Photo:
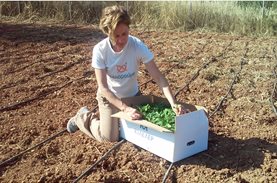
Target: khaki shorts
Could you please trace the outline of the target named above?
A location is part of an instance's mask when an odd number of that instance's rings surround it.
[[[96,98],[98,102],[100,120],[96,119],[93,112],[88,110],[88,111],[83,113],[76,116],[76,124],[82,132],[83,132],[89,136],[99,141],[109,141],[113,142],[119,140],[119,120],[120,119],[111,117],[111,115],[119,111],[116,107],[109,102],[105,97],[101,96],[101,94],[97,93],[97,97]],[[137,96],[142,94],[139,91],[136,95]]]

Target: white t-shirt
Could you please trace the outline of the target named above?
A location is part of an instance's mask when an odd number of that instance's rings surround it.
[[[96,45],[93,49],[92,63],[92,67],[99,69],[106,69],[107,73],[107,81],[109,89],[119,98],[130,97],[136,95],[138,91],[138,86],[137,75],[139,67],[139,62],[147,63],[153,59],[154,57],[153,53],[149,50],[147,46],[139,39],[133,36],[129,35],[127,43],[121,52],[115,52],[112,48],[108,37],[103,40]]]

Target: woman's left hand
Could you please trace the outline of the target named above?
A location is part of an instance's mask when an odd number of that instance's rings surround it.
[[[190,110],[189,109],[185,109],[183,105],[179,104],[176,104],[172,105],[172,107],[173,111],[177,114],[175,115],[180,115],[190,112]]]
[[[142,118],[142,115],[134,108],[128,106],[122,111],[128,114],[131,118],[133,120],[137,120]]]

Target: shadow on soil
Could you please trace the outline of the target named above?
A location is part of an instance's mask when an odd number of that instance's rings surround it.
[[[55,25],[56,26],[43,25],[21,24],[14,24],[0,23],[0,37],[4,38],[12,42],[14,42],[15,46],[19,43],[53,43],[57,42],[62,41],[70,42],[71,44],[86,43],[90,41],[95,41],[97,42],[102,39],[106,37],[100,30],[92,28],[83,28],[75,26],[76,25],[70,26],[62,26],[64,25],[59,26]]]
[[[201,153],[190,158],[188,158],[176,163],[177,166],[193,164],[203,165],[206,167],[217,170],[229,169],[234,172],[242,172],[250,169],[261,168],[261,165],[264,163],[265,153],[271,153],[277,154],[277,145],[258,138],[252,138],[245,140],[231,138],[222,136],[223,135],[218,135],[212,132],[209,132],[209,139],[208,150]],[[271,157],[276,160],[275,154]]]

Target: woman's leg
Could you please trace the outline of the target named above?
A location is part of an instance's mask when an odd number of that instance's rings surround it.
[[[87,107],[82,107],[77,113],[74,118],[75,123],[79,129],[87,135],[92,138],[94,138],[98,140],[101,140],[100,135],[98,132],[99,131],[94,131],[94,133],[91,132],[90,127],[91,125],[95,123],[95,125],[99,124],[99,121],[95,118],[95,114],[91,111],[89,111]]]
[[[100,121],[96,120],[91,122],[90,129],[91,132],[96,139],[100,141],[109,141],[113,142],[119,140],[119,119],[117,118],[111,117],[111,115],[119,111],[116,107],[111,104],[107,99],[101,96],[101,94],[97,93],[97,98],[99,109]],[[141,94],[140,90],[136,95],[137,96],[141,95]],[[98,139],[100,138],[101,140]]]
[[[100,120],[96,119],[96,117],[94,113],[90,111],[85,107],[82,107],[77,113],[74,118],[75,123],[79,129],[87,135],[99,141],[118,141],[119,137],[119,128],[118,119],[116,118],[111,117],[112,114],[118,111],[118,109],[108,102],[105,98],[100,95],[97,95],[97,96],[99,111]]]
[[[98,129],[101,135],[102,140],[114,142],[114,141],[118,141],[119,137],[119,122],[118,118],[114,118],[110,116],[118,111],[118,109],[114,106],[106,99],[99,94],[97,94],[97,98],[98,102],[99,110],[100,121],[98,125]],[[95,125],[93,124],[91,124],[91,130],[92,128],[94,132],[95,130]]]

